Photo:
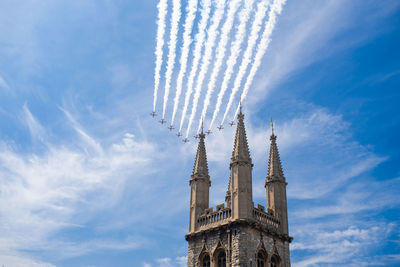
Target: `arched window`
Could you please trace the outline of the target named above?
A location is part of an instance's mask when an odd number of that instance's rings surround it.
[[[209,254],[205,254],[202,259],[202,262],[200,266],[203,267],[210,267],[210,258]]]
[[[271,257],[271,267],[279,267],[279,263],[280,261],[278,256],[274,255]]]
[[[257,253],[257,267],[266,267],[266,257],[265,253],[264,253],[261,251]]]
[[[222,252],[219,252],[217,259],[217,261],[218,267],[226,267],[226,255],[225,251],[220,251]]]

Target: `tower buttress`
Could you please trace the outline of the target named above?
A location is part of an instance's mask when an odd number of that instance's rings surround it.
[[[191,189],[190,204],[189,232],[190,234],[198,230],[198,225],[197,220],[198,216],[204,212],[209,206],[209,188],[211,184],[208,167],[205,144],[204,139],[205,139],[205,135],[202,131],[199,135],[199,142],[195,161],[192,176],[191,174],[190,185]]]
[[[286,189],[287,184],[283,172],[279,154],[278,149],[276,142],[277,137],[272,130],[272,133],[270,137],[270,148],[268,168],[268,173],[266,179],[265,185],[267,198],[267,205],[268,209],[273,211],[280,219],[280,229],[283,234],[288,234],[287,202]],[[273,127],[272,120],[270,125]]]
[[[252,214],[254,205],[252,198],[252,170],[253,164],[250,155],[244,123],[244,116],[240,110],[239,115],[234,144],[230,165],[230,177],[229,186],[226,199],[232,210],[232,219],[252,218]]]

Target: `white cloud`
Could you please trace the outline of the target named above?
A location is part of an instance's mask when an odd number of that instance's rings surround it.
[[[354,140],[349,133],[349,124],[343,120],[341,116],[333,114],[325,109],[311,106],[309,110],[285,122],[276,123],[275,130],[278,137],[278,144],[282,162],[289,183],[288,194],[289,198],[306,199],[311,199],[319,197],[333,191],[347,181],[377,166],[387,158],[376,155]],[[263,171],[266,176],[267,160],[269,149],[269,140],[270,130],[268,125],[255,126],[251,122],[251,114],[246,117],[246,128],[250,150],[255,167],[255,171]],[[206,140],[209,162],[223,168],[229,165],[229,161],[233,147],[233,142],[236,126],[228,127],[222,132],[217,131]],[[264,198],[265,193],[263,184],[264,180],[255,175],[254,180],[254,193],[256,198]],[[229,177],[213,177],[213,187],[220,186],[219,195],[225,191],[228,178]],[[182,147],[182,154],[193,154],[197,146],[192,146],[191,151]],[[309,177],[312,172],[312,179]]]
[[[374,154],[370,147],[358,143],[350,133],[350,124],[339,115],[333,114],[326,109],[310,106],[308,110],[287,121],[277,123],[275,129],[284,169],[289,183],[288,188],[289,201],[296,204],[296,208],[290,208],[291,233],[295,238],[292,248],[294,252],[303,250],[307,256],[300,257],[292,266],[332,266],[345,263],[349,266],[365,266],[373,258],[364,251],[373,251],[378,244],[382,244],[393,231],[395,224],[384,222],[369,222],[356,218],[361,214],[394,207],[399,204],[398,196],[399,178],[385,181],[376,181],[367,173],[388,158]],[[206,142],[210,164],[222,167],[225,171],[216,171],[212,177],[211,202],[214,205],[222,202],[228,181],[228,167],[236,126],[208,137]],[[246,129],[255,169],[253,176],[253,189],[255,200],[265,200],[264,176],[260,178],[256,175],[260,172],[266,173],[270,131],[267,124],[255,127],[251,120],[251,115],[246,117]],[[380,188],[379,192],[373,188]]]
[[[43,142],[46,136],[45,130],[43,127],[36,119],[32,114],[28,107],[27,103],[26,102],[23,106],[23,119],[28,127],[31,135],[34,138],[38,139],[38,140]]]
[[[389,2],[375,2],[365,6],[362,1],[354,1],[350,2],[342,0],[319,1],[305,0],[300,3],[288,1],[277,24],[277,29],[272,38],[270,49],[264,58],[264,62],[258,73],[258,77],[254,82],[247,101],[249,106],[257,111],[260,101],[265,101],[265,97],[282,82],[290,78],[290,76],[314,63],[330,57],[345,50],[360,46],[386,29],[376,28],[377,22],[395,12],[399,7],[399,3],[395,1]],[[351,31],[351,38],[340,39],[341,35]],[[370,25],[367,31],[358,30],[359,26]]]
[[[95,144],[96,150],[102,152],[91,155],[86,152],[84,147],[72,148],[66,144],[60,145],[47,144],[47,150],[41,154],[29,153],[20,153],[5,143],[0,144],[0,211],[1,219],[0,257],[6,266],[19,266],[15,261],[18,257],[17,251],[30,249],[34,247],[39,250],[51,250],[55,247],[64,247],[58,252],[73,255],[99,249],[112,249],[119,250],[136,249],[139,240],[116,241],[110,240],[93,240],[76,244],[72,244],[62,240],[52,241],[52,235],[63,229],[82,227],[89,216],[99,210],[114,205],[120,196],[124,184],[127,180],[142,179],[143,170],[151,163],[154,152],[154,146],[150,143],[137,141],[133,134],[127,133],[122,140],[108,146],[102,146],[100,142],[89,136],[68,112],[64,111],[69,117],[71,124],[87,143]],[[26,121],[32,134],[37,135],[44,131],[40,124],[25,105],[23,109],[26,116]],[[21,257],[20,266],[27,258]],[[25,265],[34,266],[34,263]]]
[[[177,257],[174,259],[168,258],[162,258],[156,259],[157,266],[160,267],[177,267],[177,266],[181,267],[185,267],[187,263],[187,257],[185,256],[180,256],[182,257]]]
[[[103,150],[99,143],[86,133],[83,129],[83,128],[68,111],[63,108],[59,107],[61,111],[63,111],[66,116],[70,122],[75,131],[80,135],[82,139],[88,146],[90,148],[95,152],[98,154],[102,154],[103,152]]]
[[[26,266],[33,267],[55,267],[55,265],[54,265],[33,259],[28,256],[25,255],[20,253],[16,253],[15,251],[9,251],[3,252],[5,251],[0,250],[1,255],[0,256],[0,261],[2,265],[2,267],[12,266],[13,267],[28,267]]]
[[[292,251],[299,251],[305,255],[312,255],[303,257],[304,259],[298,262],[293,263],[293,266],[299,267],[304,266],[334,266],[340,264],[344,264],[347,266],[375,266],[369,262],[373,259],[366,253],[371,247],[375,246],[384,240],[393,230],[394,225],[381,223],[375,225],[371,225],[360,228],[357,226],[350,226],[341,230],[336,230],[330,231],[325,228],[330,227],[335,228],[339,226],[334,226],[333,222],[322,224],[310,224],[301,231],[296,233],[299,239],[304,241],[302,243],[298,242],[294,242],[291,246]],[[357,223],[362,224],[358,220]]]
[[[8,84],[2,76],[0,74],[0,88],[2,88],[7,90],[11,89],[10,88]]]

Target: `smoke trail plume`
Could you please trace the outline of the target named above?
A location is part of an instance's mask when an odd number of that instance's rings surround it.
[[[171,78],[175,62],[176,52],[175,54],[176,49],[177,37],[179,27],[179,22],[181,14],[181,10],[180,0],[173,0],[173,9],[171,19],[171,28],[169,46],[169,51],[167,65],[167,69],[165,75],[166,82],[165,87],[162,118],[165,118],[165,113],[168,100],[170,85],[171,87]]]
[[[192,29],[194,20],[196,16],[197,7],[198,3],[198,0],[192,0],[188,2],[187,10],[187,14],[184,27],[183,42],[182,50],[180,60],[180,69],[177,81],[177,85],[176,94],[174,100],[174,106],[171,121],[171,126],[174,122],[176,113],[179,103],[179,99],[181,94],[182,88],[183,78],[186,72],[189,51],[191,40],[191,36],[190,36]]]
[[[258,45],[256,54],[254,59],[254,63],[253,63],[246,81],[240,100],[243,101],[247,95],[248,91],[256,73],[261,63],[263,57],[268,48],[269,44],[271,40],[271,35],[275,26],[276,22],[277,15],[281,13],[283,5],[285,4],[286,0],[275,0],[270,10],[269,15],[269,19],[266,24],[260,43]],[[236,110],[234,118],[236,117],[239,110],[239,105]]]
[[[215,84],[222,64],[225,57],[226,47],[229,39],[229,35],[235,18],[235,15],[240,5],[241,0],[232,0],[229,4],[228,11],[226,17],[227,18],[222,27],[222,31],[219,43],[216,52],[216,60],[214,64],[213,70],[208,85],[207,93],[205,98],[197,132],[199,132],[202,124],[202,120],[206,115],[208,106],[210,102],[210,98],[214,90]]]
[[[165,18],[167,14],[167,0],[160,0],[160,1],[157,7],[158,7],[158,19],[157,23],[158,25],[157,34],[156,51],[155,49],[156,60],[156,64],[154,77],[155,83],[154,94],[153,107],[153,111],[155,111],[159,86],[160,78],[160,72],[162,63],[163,51],[164,40],[165,26]]]
[[[211,9],[211,0],[203,0],[202,3],[201,18],[198,29],[198,33],[196,35],[195,40],[194,57],[190,74],[189,74],[187,90],[185,96],[184,106],[183,109],[179,128],[179,132],[181,131],[186,114],[189,103],[190,97],[192,93],[194,79],[197,72],[199,62],[201,57],[201,53],[205,39],[206,29]]]
[[[230,50],[230,55],[227,61],[227,66],[222,84],[217,100],[210,125],[208,126],[210,130],[219,112],[223,97],[228,87],[229,82],[233,73],[233,71],[240,53],[242,44],[246,35],[246,29],[247,23],[250,17],[252,7],[255,0],[245,0],[245,6],[239,14],[239,18],[240,22],[236,32],[235,37]],[[256,15],[255,24],[257,19],[262,19],[262,15],[267,11],[267,6],[264,2],[260,2],[257,6],[258,13]]]
[[[239,68],[229,100],[222,120],[221,125],[223,124],[225,120],[233,101],[236,94],[240,87],[243,78],[246,72],[248,66],[251,62],[253,51],[259,37],[259,33],[261,28],[263,19],[266,15],[266,8],[264,12],[259,12],[261,10],[259,9],[256,14],[256,17],[253,23],[246,50],[245,50],[241,64]],[[261,5],[261,9],[264,9],[270,3],[262,1],[263,5]]]
[[[218,34],[217,30],[222,19],[224,14],[225,4],[226,0],[217,0],[217,7],[213,17],[211,25],[208,32],[208,38],[205,47],[204,55],[203,55],[201,68],[198,76],[193,100],[192,109],[186,133],[186,137],[188,137],[193,120],[197,110],[198,99],[199,99],[203,82],[208,70],[212,56],[213,49]]]

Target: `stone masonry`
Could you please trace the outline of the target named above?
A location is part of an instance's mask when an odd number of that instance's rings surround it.
[[[244,122],[244,115],[240,112],[238,120],[232,155],[230,163],[230,178],[224,204],[217,205],[215,210],[209,207],[209,189],[211,185],[211,181],[208,170],[204,133],[199,134],[199,143],[192,175],[190,181],[191,193],[190,202],[189,233],[185,236],[188,243],[188,267],[277,267],[290,267],[289,243],[293,240],[288,234],[288,226],[286,192],[287,183],[283,173],[276,141],[276,137],[272,131],[268,169],[265,185],[267,202],[267,210],[261,205],[254,206],[252,198],[252,170],[253,166],[248,146]]]

